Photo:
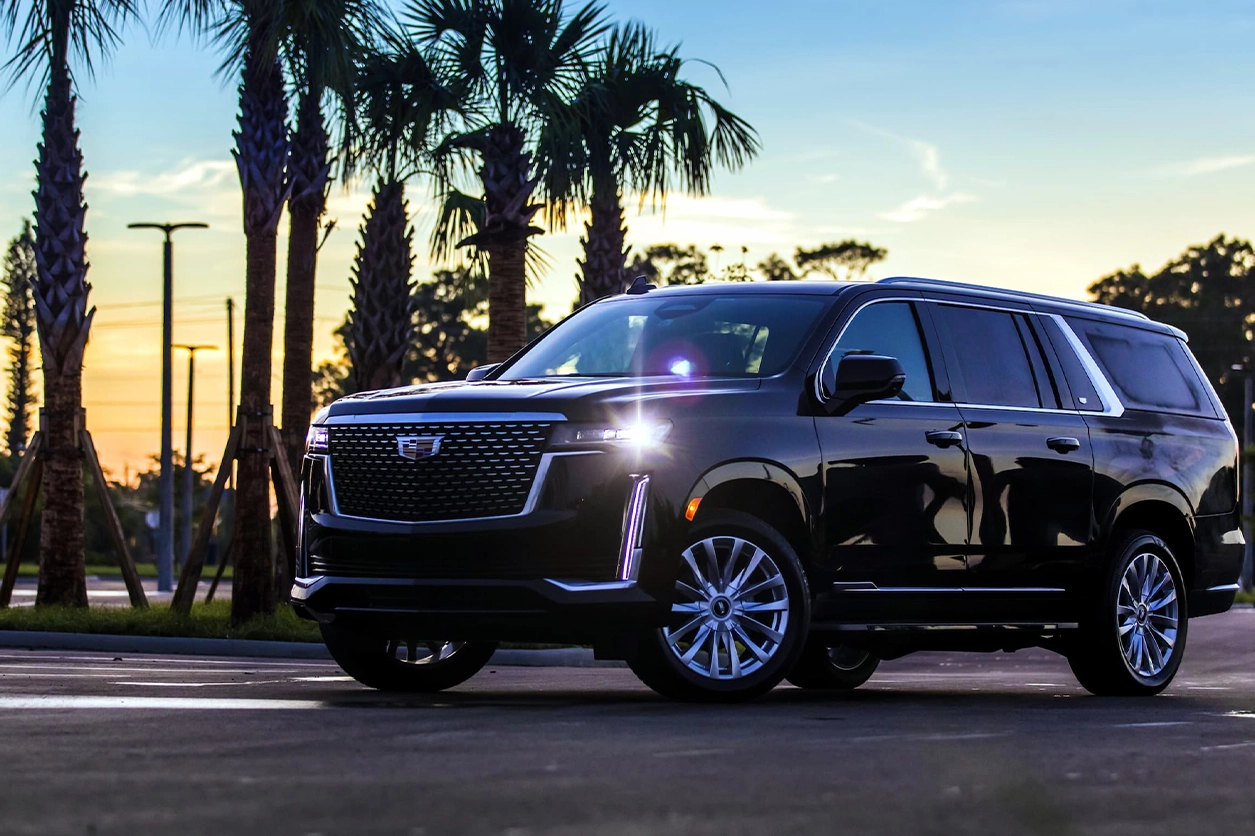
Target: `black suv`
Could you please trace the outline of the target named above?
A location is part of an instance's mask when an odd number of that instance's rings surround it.
[[[466,380],[350,396],[320,412],[311,431],[303,471],[300,553],[292,600],[299,613],[320,622],[328,648],[347,673],[373,688],[424,691],[456,686],[484,666],[499,641],[591,644],[600,658],[621,658],[651,688],[678,699],[743,699],[764,693],[784,679],[804,688],[850,689],[866,681],[880,661],[920,650],[1008,651],[1037,645],[1065,654],[1083,687],[1097,694],[1154,694],[1166,687],[1182,662],[1189,619],[1230,608],[1242,560],[1235,433],[1180,331],[1125,311],[1029,294],[902,277],[874,283],[780,282],[655,289],[639,282],[628,293],[587,305],[502,365],[478,369]]]

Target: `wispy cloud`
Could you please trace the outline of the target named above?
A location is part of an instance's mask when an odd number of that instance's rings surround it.
[[[717,197],[692,198],[685,196],[672,196],[668,201],[666,211],[650,212],[647,202],[644,215],[635,216],[636,202],[628,200],[630,236],[633,240],[654,242],[672,240],[684,243],[693,242],[704,245],[717,242],[753,245],[777,246],[791,241],[796,232],[797,220],[793,213],[775,208],[760,199]]]
[[[1163,177],[1190,177],[1211,174],[1230,169],[1249,166],[1255,163],[1255,154],[1247,154],[1197,158],[1192,160],[1163,165],[1152,170],[1153,174]]]
[[[954,193],[947,195],[921,195],[906,202],[894,210],[878,213],[878,218],[898,223],[911,223],[922,219],[932,212],[946,208],[952,205],[976,201],[976,196],[965,193]]]
[[[137,196],[141,195],[168,196],[219,188],[236,176],[235,162],[228,160],[185,160],[173,169],[153,174],[130,170],[108,172],[91,178],[92,187],[123,196]]]
[[[945,191],[949,182],[949,175],[942,165],[940,151],[936,145],[923,140],[905,136],[861,122],[856,121],[852,123],[859,129],[871,134],[888,139],[906,148],[915,159],[924,177],[939,191]]]

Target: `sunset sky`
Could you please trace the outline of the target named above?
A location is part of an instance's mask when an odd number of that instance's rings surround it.
[[[746,171],[717,176],[713,195],[700,201],[673,196],[664,215],[629,216],[630,243],[722,244],[724,265],[748,248],[748,260],[852,236],[889,248],[889,258],[873,275],[911,274],[1007,286],[1082,298],[1088,282],[1133,262],[1155,269],[1189,245],[1225,233],[1249,239],[1255,227],[1255,5],[1235,0],[976,0],[953,2],[809,0],[621,0],[608,5],[617,20],[644,20],[689,56],[718,64],[730,87],[717,95],[760,130],[764,152]],[[176,240],[176,341],[225,345],[225,297],[244,301],[239,185],[230,154],[236,111],[236,83],[215,77],[219,56],[184,39],[156,43],[137,25],[111,64],[83,82],[79,116],[87,170],[92,300],[99,308],[84,371],[88,421],[109,470],[134,473],[159,446],[160,247],[158,233],[127,231],[127,222],[196,220],[211,223],[211,230],[181,232]],[[30,212],[38,123],[31,92],[20,85],[0,98],[0,235],[10,239]],[[332,354],[331,331],[344,315],[357,226],[369,197],[367,184],[333,192],[329,214],[340,222],[319,262],[316,354]],[[225,351],[198,356],[197,449],[217,461],[227,424]],[[530,293],[555,319],[571,309],[578,236],[573,229],[535,239],[552,260],[551,273]],[[408,193],[422,240],[432,207],[426,182],[414,181]],[[182,447],[186,359],[176,356],[176,447]],[[713,70],[694,62],[689,77],[716,91],[720,83]],[[432,270],[419,253],[418,279]],[[280,298],[286,244],[280,239]]]

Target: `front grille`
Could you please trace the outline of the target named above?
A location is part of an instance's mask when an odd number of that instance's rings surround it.
[[[329,442],[332,481],[339,513],[351,516],[406,522],[438,521],[516,515],[523,511],[553,425],[541,422],[519,423],[458,423],[343,425],[330,427]],[[437,454],[416,461],[401,457],[398,446],[398,436],[441,437]]]

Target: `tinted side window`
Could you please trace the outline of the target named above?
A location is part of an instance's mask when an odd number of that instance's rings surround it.
[[[1210,398],[1205,391],[1183,344],[1173,336],[1106,322],[1070,317],[1067,321],[1089,351],[1127,407],[1138,409],[1184,413],[1212,418],[1217,417]]]
[[[1053,318],[1041,317],[1037,320],[1050,342],[1058,359],[1072,396],[1074,409],[1089,412],[1102,412],[1106,407],[1071,343]]]
[[[929,402],[934,400],[933,386],[927,358],[913,306],[907,302],[882,302],[872,304],[858,311],[843,331],[832,355],[832,362],[838,362],[845,355],[855,351],[861,351],[894,357],[899,360],[906,374],[906,380],[898,396],[900,400]]]
[[[1042,407],[1031,361],[1013,314],[999,311],[939,304],[934,309],[941,337],[950,351],[962,380],[964,393],[961,403],[1025,407]]]

